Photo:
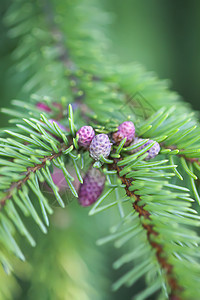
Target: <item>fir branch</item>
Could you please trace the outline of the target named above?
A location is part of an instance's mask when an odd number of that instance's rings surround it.
[[[56,59],[62,63],[62,64],[66,69],[66,78],[69,82],[71,91],[72,92],[74,105],[78,107],[81,111],[81,116],[88,124],[90,121],[87,114],[91,114],[91,111],[87,105],[83,103],[85,98],[86,94],[84,90],[80,88],[80,84],[81,76],[89,75],[82,71],[75,63],[70,56],[70,51],[67,47],[67,36],[63,34],[55,22],[55,16],[50,2],[46,0],[46,4],[44,8],[44,12],[50,32],[54,38],[54,46],[58,51],[59,55]],[[90,76],[91,80],[99,80],[98,76]],[[55,120],[59,120],[64,117],[62,113]]]
[[[200,166],[200,159],[197,157],[189,157],[186,155],[180,152],[184,151],[184,149],[180,149],[178,155],[180,157],[182,157],[187,161],[193,164],[194,163],[195,163]],[[170,146],[167,146],[163,148],[168,149],[172,150],[172,151],[177,149],[178,148],[174,145]]]
[[[19,190],[21,189],[23,184],[24,184],[29,180],[31,175],[35,173],[45,166],[48,163],[46,162],[50,162],[55,159],[59,157],[63,154],[63,151],[66,151],[68,147],[64,144],[63,144],[57,153],[52,153],[52,155],[44,157],[44,158],[39,160],[42,161],[38,164],[36,164],[32,167],[28,167],[26,172],[23,173],[24,178],[19,180],[19,181],[13,183],[7,191],[7,195],[3,197],[0,201],[0,210],[2,210],[5,205],[7,200],[8,200],[13,196],[13,192],[15,189]]]
[[[151,214],[145,209],[145,205],[140,205],[141,200],[139,195],[137,195],[132,191],[129,190],[130,186],[132,186],[133,178],[126,178],[126,175],[120,176],[120,172],[124,169],[122,168],[124,167],[118,166],[118,162],[122,159],[117,159],[113,158],[114,162],[111,166],[110,164],[109,166],[112,171],[113,169],[117,171],[117,174],[120,179],[125,186],[126,193],[128,197],[134,198],[135,200],[133,203],[133,207],[136,212],[138,212],[143,227],[146,231],[148,240],[150,244],[155,251],[156,256],[161,268],[165,270],[168,283],[171,289],[171,294],[170,292],[169,298],[170,300],[177,299],[175,300],[180,300],[183,298],[180,298],[180,294],[183,289],[179,284],[175,275],[173,272],[173,266],[169,263],[162,245],[161,245],[154,240],[153,237],[158,235],[158,232],[155,231],[152,225],[146,224],[143,223],[142,218],[147,219],[151,219]]]
[[[44,68],[50,63],[55,63],[59,66],[55,76],[50,76],[51,80],[59,78],[57,85],[52,89],[56,99],[61,95],[66,95],[79,105],[81,112],[81,117],[89,124],[93,120],[97,132],[113,133],[121,121],[130,118],[137,124],[137,135],[160,142],[165,141],[162,153],[166,155],[171,154],[180,155],[187,175],[190,180],[197,199],[199,198],[194,182],[195,176],[191,167],[184,163],[185,160],[198,164],[196,154],[196,149],[199,145],[195,130],[197,122],[192,122],[188,114],[184,115],[187,110],[187,106],[180,103],[178,97],[166,90],[166,85],[145,72],[139,66],[122,67],[106,66],[105,56],[102,61],[96,54],[92,55],[93,47],[89,47],[96,42],[92,35],[91,42],[88,41],[74,30],[70,44],[70,38],[61,24],[56,24],[54,12],[49,2],[46,1],[39,6],[33,2],[30,6],[36,8],[38,14],[45,17],[42,28],[39,43],[37,35],[30,35],[35,48],[48,45],[53,55],[43,63],[42,51],[38,51],[37,67],[42,61]],[[181,178],[172,159],[169,166],[160,166],[161,161],[157,162],[139,164],[142,160],[145,150],[133,156],[123,148],[123,143],[117,147],[117,151],[111,154],[111,159],[100,158],[112,171],[116,171],[123,184],[112,183],[110,177],[115,173],[106,173],[108,191],[97,200],[90,214],[94,214],[117,205],[123,222],[126,218],[122,206],[127,199],[121,200],[117,194],[117,189],[124,191],[124,184],[127,196],[134,198],[133,208],[139,214],[140,226],[137,231],[144,230],[160,266],[166,273],[168,284],[171,289],[170,299],[176,299],[180,300],[179,293],[185,292],[175,275],[176,261],[170,262],[163,245],[157,241],[159,234],[156,230],[156,226],[161,232],[168,233],[167,237],[170,242],[183,242],[188,243],[189,249],[177,249],[179,257],[184,258],[185,262],[192,261],[195,250],[191,243],[199,240],[182,226],[175,236],[164,227],[165,219],[171,226],[171,231],[176,222],[198,226],[199,219],[189,204],[193,201],[187,193],[170,195],[173,203],[168,204],[169,199],[167,191],[153,193],[157,183],[162,190],[161,177],[168,179],[175,174]],[[2,190],[8,192],[0,203],[0,209],[9,207],[10,201],[5,205],[7,200],[11,198],[16,188],[23,201],[27,194],[25,182],[31,186],[31,174],[35,174],[41,169],[46,180],[51,177],[49,170],[42,170],[51,162],[61,167],[72,193],[77,193],[70,184],[69,176],[60,159],[61,154],[66,154],[70,152],[70,147],[61,149],[53,136],[49,136],[46,130],[57,135],[62,139],[63,134],[55,125],[51,126],[45,116],[40,122],[33,112],[35,108],[28,106],[27,113],[31,112],[35,119],[27,121],[37,132],[33,139],[34,131],[30,132],[29,142],[41,149],[49,150],[52,155],[45,155],[45,151],[43,151],[42,159],[36,156],[33,157],[34,166],[30,166],[28,161],[22,166],[17,165],[16,161],[12,163],[12,170],[17,170],[20,179],[16,180],[15,173],[12,177],[14,183],[7,189],[6,177],[2,179]],[[31,78],[27,79],[25,86],[28,91],[37,90],[38,86],[49,92],[49,80],[47,75],[46,87],[43,78],[47,74],[41,66],[40,71],[33,72],[34,68],[29,71]],[[146,187],[143,182],[134,179],[146,176],[149,180],[151,175],[160,179],[154,185]],[[75,169],[80,182],[83,182],[77,164],[78,155],[69,155]],[[18,52],[19,56],[29,52],[30,44],[28,39],[25,43],[21,42],[21,48]],[[114,190],[116,194],[116,200],[104,206],[99,206]],[[31,23],[24,27],[24,32],[29,33],[37,29],[38,23]],[[69,105],[69,122],[72,139],[75,135],[75,126],[70,115],[71,107]],[[83,55],[77,53],[77,46],[73,46],[73,40],[80,42],[84,51]],[[7,242],[7,233],[10,226],[5,221],[2,213],[5,241]],[[4,111],[20,119],[24,117],[22,112],[17,113],[10,110]],[[118,157],[122,154],[125,163],[129,164],[127,168],[122,168]],[[28,63],[27,58],[23,58],[21,68],[28,68],[22,64],[24,59],[29,67],[35,62],[28,57]],[[170,244],[169,256],[176,255],[176,246]],[[74,24],[78,21],[71,6],[67,7],[72,10],[72,17]],[[161,218],[162,223],[154,222],[153,213]],[[10,33],[20,33],[20,29],[17,24]],[[23,147],[23,143],[19,144],[13,140],[11,146],[16,147]],[[55,119],[64,119],[66,114],[62,111]],[[14,242],[15,251],[19,258],[23,257]],[[26,147],[29,158],[33,153],[33,148]],[[24,140],[23,136],[15,132],[14,136],[16,140],[19,138]],[[126,232],[122,233],[134,234],[137,230],[131,232],[132,228],[128,228]],[[135,109],[130,111],[129,103],[130,98]],[[78,153],[77,140],[73,138],[73,143]],[[120,240],[120,245],[130,238],[125,235],[124,239]],[[11,168],[10,161],[5,161],[7,169]],[[179,109],[178,113],[171,105],[175,103]],[[138,269],[142,268],[148,262],[144,260],[144,264],[139,264]],[[166,149],[171,145],[178,145],[175,149]],[[195,142],[195,149],[191,150],[189,146]],[[173,173],[165,173],[165,169],[172,169]],[[64,9],[59,8],[58,16],[63,13]],[[68,100],[64,99],[62,107],[68,104]],[[152,166],[153,171],[148,177],[148,171]],[[128,167],[132,168],[128,177],[127,172]],[[172,184],[167,183],[168,188],[174,188]],[[82,26],[81,21],[78,22],[79,30]],[[43,41],[44,35],[48,36],[47,40]],[[20,109],[24,105],[17,102]],[[167,108],[157,109],[167,104]],[[124,113],[120,111],[126,105]],[[175,188],[180,190],[181,188],[178,184]],[[117,286],[126,281],[126,277]],[[45,138],[49,145],[44,145]],[[16,22],[12,16],[11,23]],[[18,130],[23,129],[19,123]],[[43,128],[42,122],[48,126]],[[23,159],[18,151],[19,159]],[[60,89],[60,79],[63,84]],[[193,282],[188,285],[193,288]],[[133,95],[132,100],[128,95]],[[47,224],[46,217],[44,212],[44,217]],[[116,233],[117,238],[121,234]],[[149,105],[152,100],[153,106]],[[44,139],[40,138],[42,133]],[[69,88],[65,89],[68,83]],[[107,239],[112,240],[113,236]],[[92,108],[94,113],[90,113]],[[133,180],[136,185],[132,185]],[[40,222],[40,227],[44,228]],[[128,284],[132,284],[131,279]],[[136,95],[140,96],[138,100]],[[152,114],[155,109],[156,113]],[[12,121],[16,123],[16,119]]]
[[[92,73],[84,69],[79,68],[76,64],[72,59],[70,55],[70,50],[67,46],[67,36],[62,33],[62,32],[55,22],[54,13],[51,5],[49,1],[46,1],[46,4],[44,8],[44,11],[49,29],[51,33],[54,38],[54,46],[60,54],[57,58],[63,65],[66,69],[66,78],[69,80],[71,91],[73,95],[74,104],[78,106],[81,111],[81,116],[88,124],[91,123],[91,117],[95,122],[94,115],[88,105],[84,104],[84,100],[86,96],[86,91],[80,86],[82,85],[81,81],[84,76],[90,79],[90,81],[100,83],[106,86],[110,91],[110,93],[116,94],[120,93],[126,105],[131,101],[133,105],[133,110],[138,109],[139,111],[136,115],[147,119],[151,112],[155,112],[155,108],[144,98],[143,99],[148,105],[147,107],[143,106],[140,102],[134,99],[134,97],[127,94],[118,84],[115,88],[112,83],[110,85],[109,79],[103,77],[103,76]],[[61,113],[56,120],[59,120],[64,117]],[[144,115],[138,115],[142,109]]]

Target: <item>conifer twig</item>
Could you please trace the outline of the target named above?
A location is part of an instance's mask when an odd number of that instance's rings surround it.
[[[173,266],[169,263],[164,251],[163,246],[156,242],[153,238],[153,237],[158,236],[158,234],[154,229],[152,225],[146,224],[145,224],[141,221],[142,223],[143,228],[145,229],[147,234],[147,238],[150,244],[155,251],[156,257],[162,269],[165,270],[166,274],[167,281],[171,289],[170,298],[168,299],[173,300],[181,300],[180,295],[181,291],[183,291],[183,289],[179,284],[173,272]],[[146,210],[145,209],[145,205],[139,205],[140,200],[141,202],[140,196],[135,194],[134,191],[130,191],[129,188],[132,184],[132,181],[135,179],[130,178],[126,178],[126,175],[120,176],[120,171],[122,171],[123,167],[118,166],[117,163],[122,159],[118,159],[114,158],[114,163],[108,167],[117,171],[117,174],[120,179],[125,186],[126,193],[128,197],[131,197],[135,199],[133,203],[133,207],[136,212],[138,212],[140,219],[140,221],[142,216],[145,219],[151,219],[151,214]]]
[[[81,113],[83,118],[88,122],[89,120],[86,114],[86,112],[90,112],[90,108],[83,103],[83,99],[85,98],[85,93],[81,88],[81,91],[79,87],[80,85],[80,78],[74,74],[79,70],[79,69],[74,62],[70,57],[70,52],[65,43],[66,38],[59,29],[55,22],[54,23],[53,12],[49,2],[47,2],[45,7],[44,9],[46,17],[47,22],[50,30],[55,38],[55,47],[59,49],[60,54],[58,58],[61,62],[66,68],[67,72],[66,76],[70,83],[70,85],[71,91],[73,95],[74,103],[78,105],[80,107]],[[97,77],[93,76],[92,76],[91,80],[97,80]]]
[[[25,175],[25,177],[16,182],[13,183],[7,191],[7,193],[0,201],[0,211],[5,205],[7,200],[9,200],[12,196],[14,189],[21,189],[22,185],[26,183],[29,179],[32,173],[34,173],[39,170],[45,166],[47,161],[51,162],[52,160],[61,156],[64,150],[65,150],[69,147],[67,147],[63,145],[60,149],[58,153],[53,153],[52,155],[44,157],[45,158],[41,159],[41,164],[35,164],[34,167],[28,167],[27,170],[24,175]]]
[[[197,163],[200,167],[200,159],[198,158],[192,157],[192,158],[180,153],[176,154],[180,157],[182,157],[187,161],[191,163]],[[174,145],[165,147],[166,149],[175,150],[178,148]],[[178,150],[181,151],[185,149],[183,149]],[[161,145],[164,146],[164,145],[165,144]]]

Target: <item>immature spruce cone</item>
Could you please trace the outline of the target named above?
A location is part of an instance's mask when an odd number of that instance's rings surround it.
[[[97,134],[93,139],[90,145],[89,152],[90,150],[90,155],[93,159],[98,160],[99,160],[101,154],[105,158],[109,156],[111,149],[111,145],[109,138],[106,134]]]
[[[84,206],[88,206],[97,201],[97,200],[101,194],[104,188],[105,180],[105,175],[99,171],[99,169],[94,168],[90,168],[86,174],[83,180],[83,184],[80,185],[79,191],[78,193],[80,205]]]
[[[117,132],[113,133],[112,138],[113,136],[113,140],[117,143],[121,142],[125,137],[127,138],[125,144],[125,146],[129,145],[135,136],[135,128],[134,124],[130,121],[126,121],[119,125],[118,130]]]
[[[80,128],[77,133],[79,136],[78,142],[79,146],[81,146],[85,148],[88,148],[91,142],[95,135],[94,129],[90,126],[84,126]]]
[[[62,170],[54,166],[53,168],[53,172],[52,172],[51,176],[55,185],[59,188],[59,192],[62,193],[66,191],[67,190],[69,190],[69,186],[66,180]],[[76,190],[78,190],[80,183],[78,179],[75,171],[73,170],[75,169],[70,169],[69,171],[70,173],[74,178],[73,184]],[[44,186],[47,190],[52,192],[53,193],[52,189],[45,183]]]
[[[52,109],[46,104],[42,102],[38,102],[36,105],[36,107],[40,110],[44,111],[45,112],[50,112],[48,113],[52,112]],[[59,103],[53,102],[52,105],[56,108],[60,110],[62,110],[62,105]]]
[[[36,107],[40,110],[47,112],[51,112],[51,108],[44,103],[40,102],[39,101],[36,105]]]
[[[160,150],[160,146],[159,143],[156,142],[148,151],[147,149],[148,156],[144,159],[147,160],[154,158],[157,154],[158,154]],[[135,153],[141,150],[153,142],[155,141],[152,140],[148,140],[144,145],[140,146],[130,152]],[[134,145],[138,143],[143,141],[144,140],[140,138],[136,138],[133,143],[129,146]]]

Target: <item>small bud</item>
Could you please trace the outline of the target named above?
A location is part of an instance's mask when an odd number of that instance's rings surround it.
[[[78,191],[79,201],[80,205],[84,206],[88,206],[92,204],[97,201],[97,200],[101,194],[104,188],[105,180],[105,175],[102,173],[101,173],[99,169],[94,168],[90,168],[86,174],[83,180],[83,184],[80,185],[79,192]]]
[[[51,176],[55,185],[59,188],[59,192],[62,193],[68,190],[70,190],[69,187],[69,186],[66,180],[62,170],[54,166],[53,170],[53,174],[52,172]],[[80,183],[77,177],[76,172],[72,169],[68,171],[70,172],[70,173],[74,178],[73,184],[76,190],[78,190]],[[52,192],[53,193],[52,189],[45,183],[44,186],[47,190]]]
[[[98,160],[99,160],[101,155],[106,158],[107,157],[109,156],[111,149],[112,144],[110,142],[108,135],[104,134],[97,134],[93,139],[90,145],[89,152],[90,150],[90,155],[93,159]]]
[[[88,148],[91,142],[95,135],[94,129],[90,126],[84,126],[80,128],[77,133],[79,137],[78,142],[79,146],[86,148]]]
[[[47,112],[51,112],[52,111],[51,108],[44,103],[40,102],[39,101],[36,105],[36,107],[40,110]]]
[[[135,128],[134,124],[130,121],[126,121],[119,125],[118,130],[117,132],[113,133],[112,138],[113,136],[113,140],[117,143],[121,142],[124,138],[127,138],[125,144],[125,146],[129,145],[135,136]]]
[[[53,173],[51,174],[54,184],[58,187],[60,192],[64,192],[67,189],[69,189],[69,187],[67,183],[64,175],[61,169],[54,167]]]
[[[146,160],[152,159],[153,158],[158,154],[160,150],[160,146],[158,142],[156,142],[150,149],[145,152],[149,154],[148,155],[145,159]],[[148,140],[144,145],[140,146],[137,148],[131,151],[131,153],[136,153],[141,150],[145,148],[147,146],[153,142],[155,141],[152,140]],[[139,138],[135,138],[134,142],[129,146],[131,146],[143,141],[143,139]]]
[[[52,109],[46,104],[42,102],[38,102],[36,105],[37,108],[42,111],[50,113],[51,111],[52,113]],[[60,103],[54,102],[51,104],[56,108],[60,110],[62,110],[62,105]]]

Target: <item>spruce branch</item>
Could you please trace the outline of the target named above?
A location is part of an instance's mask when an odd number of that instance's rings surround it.
[[[46,158],[40,159],[40,164],[36,164],[32,167],[28,167],[26,172],[23,173],[24,178],[19,180],[19,181],[12,183],[8,190],[7,191],[7,195],[4,196],[0,201],[0,210],[2,210],[6,203],[6,201],[12,198],[14,190],[16,189],[19,190],[23,187],[21,186],[26,183],[34,173],[35,173],[46,166],[47,162],[50,162],[55,159],[61,156],[65,150],[66,151],[69,147],[68,147],[64,144],[63,144],[57,153],[54,153],[49,156],[44,157]]]
[[[164,250],[162,245],[155,241],[153,237],[158,235],[158,232],[154,230],[153,225],[148,225],[150,224],[143,223],[143,218],[146,219],[151,219],[151,214],[145,209],[145,205],[140,205],[141,200],[140,196],[135,194],[134,191],[135,190],[131,191],[128,189],[131,187],[132,183],[135,180],[132,178],[126,178],[126,175],[120,176],[120,173],[123,169],[123,167],[118,166],[118,162],[122,159],[115,159],[114,157],[114,162],[111,166],[110,164],[110,169],[113,169],[117,171],[117,174],[120,179],[125,186],[126,193],[128,197],[134,198],[133,207],[140,217],[143,228],[146,230],[148,240],[153,249],[155,249],[155,253],[158,261],[162,269],[166,270],[166,275],[168,283],[171,289],[171,294],[170,292],[169,298],[170,300],[174,299],[181,300],[180,294],[183,289],[179,284],[177,280],[176,276],[173,272],[173,266],[166,260],[169,258],[167,258]]]
[[[137,262],[135,266],[114,285],[114,290],[125,284],[130,286],[143,276],[157,279],[152,283],[153,289],[146,288],[147,297],[165,285],[164,277],[168,283],[165,296],[169,293],[170,299],[187,299],[199,295],[198,285],[199,281],[199,256],[197,252],[199,239],[191,228],[199,226],[200,218],[191,206],[191,191],[199,204],[200,200],[194,181],[197,177],[193,170],[192,163],[199,171],[199,123],[196,117],[188,113],[188,106],[183,104],[176,94],[169,92],[166,87],[166,83],[158,81],[155,77],[147,73],[138,65],[116,66],[114,62],[109,60],[99,46],[101,35],[91,31],[95,21],[89,23],[90,33],[82,32],[84,27],[77,8],[88,11],[88,3],[73,6],[67,1],[66,5],[52,0],[55,7],[46,1],[39,5],[31,1],[30,18],[24,22],[17,11],[15,18],[10,11],[6,20],[11,24],[10,36],[19,36],[21,40],[14,56],[18,61],[17,68],[22,71],[26,70],[24,89],[29,95],[33,92],[38,94],[33,96],[36,101],[29,104],[14,100],[14,104],[18,107],[18,111],[3,109],[14,118],[11,122],[18,127],[6,132],[12,135],[12,139],[1,139],[1,156],[8,157],[0,161],[2,173],[7,175],[1,176],[1,229],[2,243],[8,252],[13,252],[21,259],[25,259],[14,239],[15,233],[12,222],[33,246],[34,241],[27,231],[18,214],[15,205],[26,215],[30,214],[45,234],[46,229],[33,206],[28,194],[30,189],[38,197],[41,209],[46,225],[49,225],[47,214],[52,211],[42,194],[39,183],[45,180],[53,190],[59,204],[63,207],[64,203],[59,194],[57,186],[53,183],[49,165],[54,165],[62,170],[72,194],[77,195],[72,183],[73,179],[65,167],[65,155],[73,165],[79,181],[83,182],[78,162],[82,156],[81,166],[91,161],[87,156],[83,157],[86,151],[78,147],[77,129],[84,123],[94,126],[96,133],[106,133],[112,138],[120,123],[129,120],[135,121],[136,129],[136,136],[144,139],[138,146],[142,146],[151,138],[154,142],[134,154],[136,144],[125,147],[126,139],[118,145],[114,145],[109,157],[100,156],[94,166],[100,168],[106,176],[105,192],[99,197],[90,211],[90,216],[117,206],[120,216],[120,221],[108,237],[100,240],[99,244],[117,239],[116,245],[120,247],[129,241],[134,247],[134,252],[126,253],[116,261],[115,266],[119,267],[125,263]],[[162,144],[161,154],[157,160],[146,162],[146,152],[157,142]],[[55,122],[51,123],[52,115],[54,120],[60,120],[64,124],[69,123],[67,132],[63,132]],[[48,110],[39,120],[38,104],[46,104]],[[134,201],[132,205],[134,209],[126,215],[124,207],[130,199]],[[176,180],[182,179],[185,186],[189,182],[193,188],[190,190],[178,184]],[[74,117],[70,103],[78,104],[81,113],[75,111]],[[64,16],[66,22],[55,23]],[[28,126],[24,126],[23,119],[25,115]],[[189,279],[185,273],[185,269],[189,270]],[[66,117],[69,104],[68,121]],[[118,182],[116,174],[122,181]],[[64,15],[69,11],[69,17]],[[55,103],[59,104],[56,110]],[[134,95],[131,99],[128,95]]]
[[[191,163],[193,163],[199,165],[200,165],[200,159],[196,157],[188,157],[188,156],[184,154],[185,150],[186,149],[179,149],[181,150],[177,149],[178,148],[174,145],[170,146],[167,146],[166,149],[169,149],[173,151],[174,150],[178,150],[178,156],[182,157],[187,161]],[[198,152],[199,152],[199,149],[195,150]]]

